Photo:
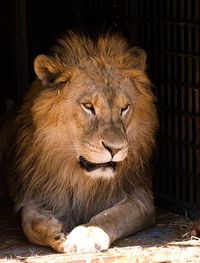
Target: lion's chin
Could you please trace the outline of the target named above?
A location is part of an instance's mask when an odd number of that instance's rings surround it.
[[[108,180],[109,179],[113,178],[115,174],[115,170],[114,170],[111,168],[101,168],[88,172],[85,170],[84,171],[86,175],[93,179],[103,178]]]

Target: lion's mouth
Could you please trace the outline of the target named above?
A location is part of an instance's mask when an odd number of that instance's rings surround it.
[[[84,168],[87,172],[91,172],[97,169],[104,168],[110,168],[114,170],[116,169],[116,163],[111,161],[110,162],[102,163],[92,163],[87,160],[82,156],[80,156],[79,159],[80,164],[82,168]]]

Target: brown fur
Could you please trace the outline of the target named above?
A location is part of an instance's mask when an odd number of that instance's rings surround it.
[[[35,70],[38,78],[33,84],[16,119],[16,143],[14,148],[15,160],[15,189],[11,186],[17,209],[22,209],[22,219],[24,231],[30,241],[40,244],[50,246],[59,251],[89,251],[107,248],[115,239],[135,232],[152,223],[153,204],[149,177],[148,164],[154,141],[154,134],[157,127],[157,121],[153,95],[150,88],[151,84],[145,72],[146,55],[140,48],[130,48],[125,40],[117,35],[100,37],[97,42],[71,33],[59,40],[49,56],[39,55],[35,61]],[[111,145],[119,145],[119,140],[127,155],[122,161],[118,161],[115,174],[102,172],[95,178],[96,172],[91,175],[86,173],[78,161],[78,157],[84,154],[89,157],[91,162],[101,162],[100,158],[108,158],[100,152],[104,151],[101,141],[105,141]],[[63,235],[61,229],[67,233],[80,224],[87,224],[84,230],[80,228],[76,231],[88,231],[85,237],[93,236],[95,240],[95,246],[85,247],[77,241],[71,241]],[[86,95],[91,100],[96,112],[95,116],[88,115],[87,109],[82,110],[79,104],[84,100]],[[128,102],[130,108],[123,120],[119,113],[121,108],[125,107]],[[139,224],[132,214],[129,210],[138,211],[139,222],[146,218],[148,222]],[[97,236],[109,237],[108,245],[96,241]],[[108,211],[110,223],[101,218],[104,210]],[[47,226],[47,221],[51,221],[51,232]],[[127,223],[134,225],[129,229]],[[116,229],[114,234],[113,223]]]

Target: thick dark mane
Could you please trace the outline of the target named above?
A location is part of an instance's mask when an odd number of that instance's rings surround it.
[[[83,66],[87,62],[93,60],[97,61],[100,65],[110,64],[114,65],[119,68],[124,69],[131,69],[137,67],[141,64],[141,60],[146,58],[145,53],[141,58],[141,49],[137,47],[130,47],[126,39],[122,38],[118,35],[112,34],[108,34],[99,38],[96,42],[84,36],[79,36],[73,33],[70,33],[63,37],[59,39],[57,43],[52,50],[51,55],[55,58],[61,63],[68,67],[72,67]]]

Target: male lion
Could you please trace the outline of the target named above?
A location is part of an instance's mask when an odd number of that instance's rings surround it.
[[[136,47],[131,48],[124,39],[116,35],[107,35],[95,41],[85,37],[71,33],[60,39],[49,55],[40,55],[35,59],[34,66],[37,79],[33,84],[16,119],[16,130],[15,145],[13,151],[15,172],[9,180],[17,209],[21,211],[23,231],[30,242],[41,245],[48,246],[60,252],[88,252],[96,250],[106,250],[115,240],[132,234],[149,226],[154,223],[154,211],[149,176],[148,163],[154,142],[154,136],[157,125],[157,119],[153,96],[150,88],[151,84],[145,72],[146,56],[143,50]]]

